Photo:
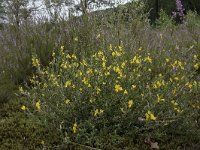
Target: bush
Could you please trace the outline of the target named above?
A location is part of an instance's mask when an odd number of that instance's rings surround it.
[[[161,10],[160,13],[159,17],[156,21],[156,26],[160,28],[161,29],[166,28],[170,28],[168,27],[173,28],[175,27],[173,27],[174,23],[171,17],[170,17],[166,14],[164,10]]]
[[[158,141],[165,141],[165,134],[171,134],[173,126],[177,126],[175,134],[180,137],[189,136],[191,132],[183,132],[187,126],[181,127],[192,119],[187,117],[198,113],[199,106],[198,101],[193,95],[199,95],[200,82],[193,79],[196,70],[199,66],[197,59],[198,54],[191,55],[193,62],[189,58],[182,60],[179,56],[174,54],[174,51],[168,51],[162,50],[159,55],[153,52],[149,53],[145,50],[141,48],[131,53],[127,51],[121,46],[116,46],[110,45],[108,49],[100,50],[87,57],[77,57],[76,53],[71,53],[62,46],[60,50],[52,53],[53,59],[46,68],[42,66],[37,56],[33,56],[32,61],[33,66],[37,69],[37,73],[30,80],[32,88],[27,91],[21,88],[21,94],[27,95],[32,105],[30,110],[28,107],[24,110],[29,112],[35,116],[42,117],[41,121],[47,126],[54,126],[56,129],[61,128],[65,136],[66,142],[75,142],[95,147],[104,148],[108,145],[119,147],[123,147],[129,143],[137,143],[137,139],[143,139],[149,137]],[[192,137],[197,141],[199,135],[194,132]],[[198,126],[193,119],[194,129]]]

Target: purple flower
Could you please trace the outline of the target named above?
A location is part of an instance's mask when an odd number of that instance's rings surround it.
[[[175,18],[179,17],[181,21],[182,19],[183,21],[184,13],[185,9],[184,8],[181,0],[176,0],[176,11],[172,12],[172,17]]]

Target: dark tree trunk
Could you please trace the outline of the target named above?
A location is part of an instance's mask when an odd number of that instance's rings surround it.
[[[156,18],[159,18],[159,0],[155,0],[155,8],[156,14]]]

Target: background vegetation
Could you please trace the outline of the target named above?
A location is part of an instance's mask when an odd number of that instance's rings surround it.
[[[199,10],[197,1],[184,2],[184,16],[181,23],[171,16],[172,11],[177,11],[175,1],[168,2],[164,1],[145,1],[133,2],[125,5],[121,5],[116,8],[88,13],[85,5],[76,6],[77,11],[82,11],[83,15],[78,17],[73,16],[73,12],[67,21],[57,12],[53,13],[49,10],[50,18],[40,17],[36,19],[31,15],[37,8],[28,6],[28,1],[14,1],[17,3],[10,3],[13,1],[2,1],[0,13],[4,22],[1,27],[0,36],[0,113],[1,117],[0,124],[0,149],[90,149],[94,148],[105,149],[148,149],[152,148],[159,149],[200,149],[200,136],[199,132],[200,120],[200,105],[199,101],[200,91],[200,41],[200,18],[198,14]],[[63,4],[70,5],[63,2],[56,5],[50,5],[47,0],[46,7],[56,9]]]

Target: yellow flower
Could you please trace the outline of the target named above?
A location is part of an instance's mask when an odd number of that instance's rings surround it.
[[[197,59],[197,55],[195,55],[193,56],[196,61]]]
[[[133,100],[129,100],[128,103],[128,108],[131,108],[133,105]]]
[[[104,61],[102,64],[102,68],[105,69],[106,69],[106,63]]]
[[[109,50],[112,51],[113,47],[111,43],[109,46]]]
[[[119,66],[114,66],[113,69],[114,71],[120,74],[122,71]]]
[[[159,81],[155,81],[153,84],[153,88],[155,89],[160,88],[160,87],[165,85],[165,81],[163,80],[157,80]]]
[[[87,66],[87,64],[86,60],[82,60],[81,64],[84,66]]]
[[[102,110],[101,108],[99,111],[100,114],[104,112],[103,108]]]
[[[156,117],[152,114],[150,114],[150,119],[154,121],[156,120]]]
[[[92,74],[93,72],[94,71],[90,68],[85,72],[88,74]]]
[[[166,58],[165,61],[168,62],[171,60],[168,58]]]
[[[144,97],[144,93],[141,93],[141,96]]]
[[[123,91],[123,88],[118,84],[116,85],[115,86],[115,92],[118,92]]]
[[[121,65],[121,68],[124,68],[127,62],[126,60],[125,63],[124,61]]]
[[[124,94],[128,94],[127,90],[124,90]]]
[[[174,77],[174,80],[178,81],[180,79],[178,77]]]
[[[118,47],[120,51],[123,51],[123,47],[119,45]]]
[[[64,50],[64,46],[61,46],[60,48],[61,52]]]
[[[149,120],[150,117],[148,113],[145,114],[146,120]]]
[[[172,100],[171,102],[174,106],[178,106],[178,104],[179,103],[175,102],[175,100]]]
[[[67,69],[67,67],[66,63],[63,63],[59,66],[62,67],[60,68]]]
[[[55,56],[55,52],[53,52],[52,55],[53,58]]]
[[[97,94],[98,94],[102,91],[101,90],[100,88],[96,86],[95,89]]]
[[[104,74],[106,75],[104,76],[109,76],[110,74],[109,70],[108,72],[107,70]]]
[[[91,84],[88,84],[89,89],[91,86]]]
[[[105,56],[102,56],[101,60],[104,62],[106,62],[107,61]]]
[[[38,110],[42,109],[41,108],[40,100],[38,100],[35,105]]]
[[[155,121],[156,119],[156,118],[152,112],[150,111],[148,111],[145,115],[147,121],[150,120],[151,120]]]
[[[82,83],[86,85],[87,87],[91,87],[91,85],[86,77],[85,76],[82,80]]]
[[[88,83],[88,81],[86,77],[85,76],[82,80],[82,81],[86,86]]]
[[[75,36],[74,41],[78,41],[78,37],[76,37]]]
[[[102,109],[96,109],[94,113],[95,118],[98,114],[99,115],[101,114],[105,111]]]
[[[174,107],[174,111],[175,110],[179,113],[183,112],[184,111],[176,107]]]
[[[73,128],[73,133],[76,133],[77,131],[77,123],[74,123],[73,126],[72,130]]]
[[[140,64],[140,60],[139,57],[135,56],[134,57],[130,62],[132,64]]]
[[[70,54],[67,54],[66,58],[71,59],[71,58]]]
[[[195,70],[198,70],[199,68],[199,64],[197,62],[194,66]]]
[[[40,66],[40,63],[38,59],[34,56],[33,55],[32,61],[32,65],[35,67]]]
[[[114,57],[118,57],[122,55],[122,53],[118,51],[114,51],[113,53],[112,51],[112,56]]]
[[[160,97],[157,93],[157,102],[164,102],[165,101],[164,97],[163,99],[161,95]]]
[[[98,116],[97,115],[99,111],[97,108],[94,113],[94,116]]]
[[[152,63],[152,58],[151,60],[150,56],[148,56],[143,60],[146,62]]]
[[[68,99],[64,102],[67,104],[71,103],[70,102],[70,100]]]
[[[72,53],[71,58],[76,59],[77,59],[76,55],[74,53],[73,55]]]
[[[20,85],[19,90],[19,92],[22,93],[24,93],[24,91],[22,87]]]
[[[83,75],[83,74],[79,69],[78,71],[75,75],[75,77],[78,77]]]
[[[26,109],[27,109],[25,105],[22,105],[21,108],[24,112]]]
[[[97,54],[99,58],[102,58],[104,55],[103,51],[100,50],[100,52],[99,50]]]
[[[177,59],[172,65],[173,69],[178,67],[182,69],[183,71],[184,69],[184,67],[181,61],[177,61]]]
[[[193,84],[189,82],[188,81],[185,85],[189,88],[191,89],[193,86]]]
[[[101,35],[100,32],[97,36],[98,40],[101,36]]]
[[[136,85],[132,85],[132,89],[135,89],[136,87]]]
[[[66,81],[64,87],[66,88],[72,86],[72,81]]]

